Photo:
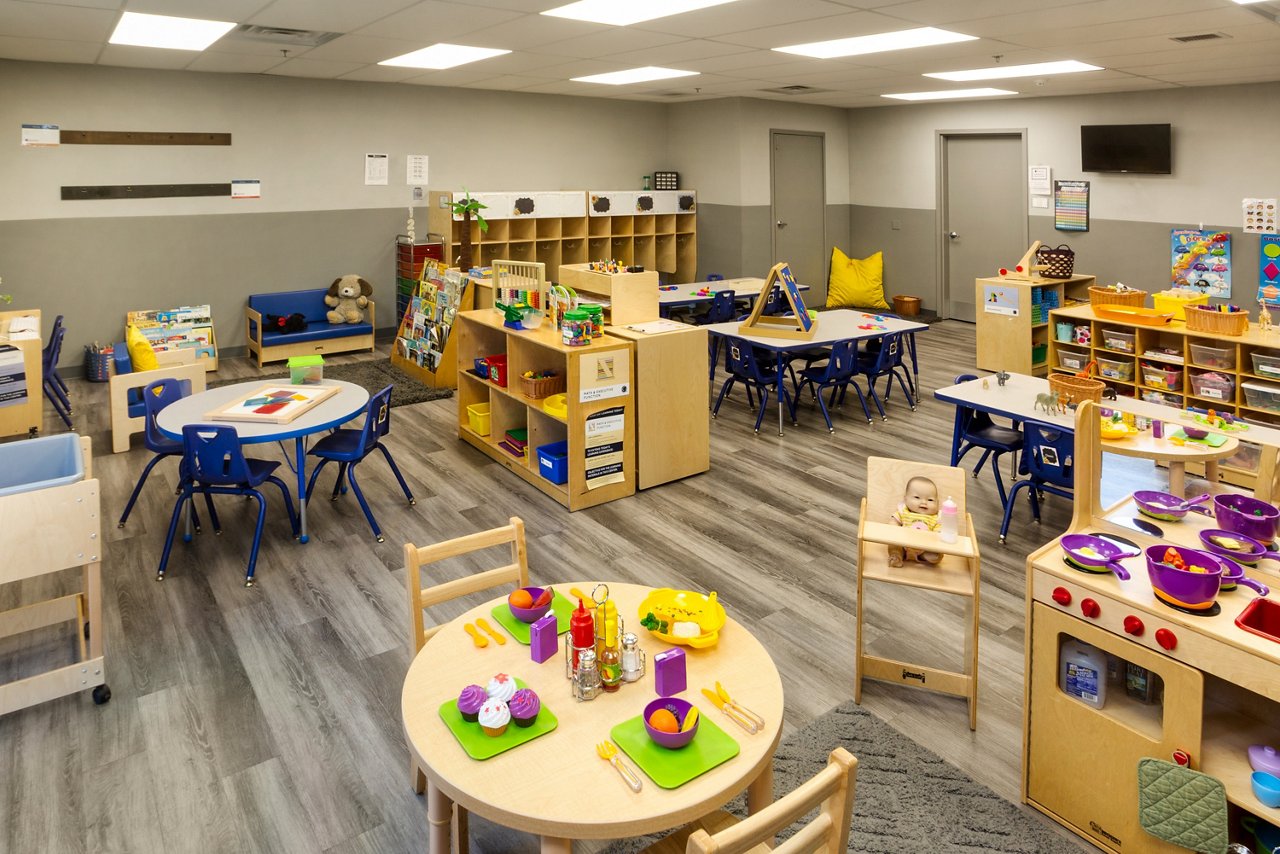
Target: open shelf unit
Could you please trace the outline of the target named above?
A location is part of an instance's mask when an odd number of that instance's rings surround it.
[[[561,265],[556,276],[558,282],[573,289],[584,302],[598,301],[606,305],[604,312],[606,326],[621,326],[654,320],[659,317],[659,283],[657,274],[651,270],[640,273],[607,273],[591,271],[586,264],[576,265]]]
[[[572,511],[633,495],[636,488],[635,400],[632,392],[633,350],[632,343],[605,335],[586,346],[570,347],[562,344],[559,331],[546,325],[534,330],[512,330],[504,327],[502,313],[491,308],[459,313],[456,320],[458,392],[458,433],[461,438]],[[588,480],[588,420],[616,407],[622,407],[621,429],[616,438],[620,443],[621,478],[592,488]],[[565,377],[567,408],[564,418],[546,412],[542,401],[524,396],[519,377],[529,371],[552,371]],[[568,483],[558,485],[540,475],[537,448],[560,441],[568,442]],[[476,358],[505,353],[507,360],[507,387],[479,376],[472,370]],[[499,445],[507,430],[528,429],[527,457],[516,457]],[[490,434],[483,436],[471,428],[468,407],[477,404],[490,405]]]
[[[1092,275],[1075,275],[1069,279],[1026,282],[997,277],[975,279],[976,363],[979,369],[1042,376],[1046,374],[1051,363],[1045,359],[1051,337],[1047,314],[1054,309],[1079,301],[1089,302],[1088,288],[1097,282]],[[991,304],[988,298],[991,289],[997,289],[1004,297],[998,305]],[[1017,313],[1006,313],[1012,307]]]

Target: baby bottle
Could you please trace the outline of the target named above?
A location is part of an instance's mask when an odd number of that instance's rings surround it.
[[[940,510],[940,540],[945,543],[955,543],[958,538],[958,506],[949,495],[941,505]]]

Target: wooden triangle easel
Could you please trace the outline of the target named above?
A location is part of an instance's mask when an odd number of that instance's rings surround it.
[[[1037,239],[1031,246],[1013,269],[1000,268],[998,272],[1001,278],[1033,284],[1047,284],[1056,281],[1044,278],[1040,275],[1040,271],[1047,269],[1048,265],[1037,263],[1037,252],[1042,244]]]
[[[787,263],[783,262],[772,267],[747,319],[740,324],[738,331],[740,335],[776,338],[793,338],[801,340],[810,340],[815,336],[818,320],[808,314],[798,285]],[[762,314],[774,289],[779,286],[783,288],[793,316],[777,317]]]

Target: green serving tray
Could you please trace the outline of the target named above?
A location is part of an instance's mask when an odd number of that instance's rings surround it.
[[[1220,447],[1227,442],[1228,437],[1218,433],[1209,433],[1204,439],[1193,439],[1187,436],[1185,432],[1179,427],[1170,437],[1176,438],[1214,448]]]
[[[615,726],[611,731],[612,740],[661,788],[674,789],[738,755],[740,748],[738,743],[699,709],[700,716],[697,733],[692,741],[683,748],[669,749],[656,744],[648,735],[641,715],[637,716]]]
[[[518,642],[525,645],[530,645],[530,624],[520,620],[513,615],[505,602],[492,607],[491,614],[497,623],[503,627]],[[572,612],[576,604],[556,590],[551,609],[557,617],[557,635],[568,631]]]
[[[473,759],[484,760],[526,743],[556,729],[558,725],[558,720],[544,702],[536,721],[530,727],[520,727],[512,720],[502,735],[497,737],[487,736],[478,722],[465,721],[457,707],[457,698],[448,701],[440,706],[439,713],[445,724],[455,737],[465,752]],[[527,684],[516,678],[517,688],[527,688]]]

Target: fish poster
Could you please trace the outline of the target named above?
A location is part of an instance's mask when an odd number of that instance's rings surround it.
[[[1262,234],[1260,239],[1259,280],[1258,299],[1270,305],[1276,306],[1280,304],[1280,235],[1274,234]]]
[[[1231,237],[1229,232],[1216,232],[1191,229],[1172,229],[1171,237],[1172,284],[1176,287],[1191,288],[1213,297],[1229,298],[1231,294]]]

